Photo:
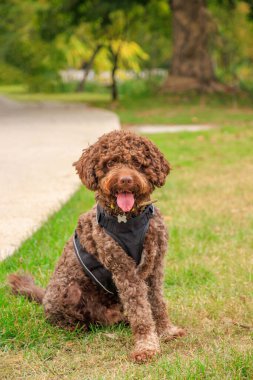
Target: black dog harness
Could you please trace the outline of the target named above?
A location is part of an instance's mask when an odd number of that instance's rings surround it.
[[[154,214],[154,206],[152,205],[147,206],[145,210],[138,216],[125,221],[119,222],[117,218],[109,215],[105,213],[101,206],[97,205],[97,223],[104,228],[105,232],[113,238],[136,263],[138,265],[141,260],[145,236],[149,226],[149,220]],[[116,287],[112,279],[111,273],[91,254],[86,251],[81,245],[76,230],[73,239],[74,249],[77,257],[84,270],[85,274],[108,293],[116,295],[117,291]]]

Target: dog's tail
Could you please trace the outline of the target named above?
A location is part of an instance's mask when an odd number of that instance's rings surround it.
[[[14,294],[18,294],[26,296],[28,299],[36,302],[40,304],[42,303],[43,298],[45,294],[45,290],[35,285],[33,278],[29,275],[10,274],[8,277],[8,282],[10,286],[12,291]]]

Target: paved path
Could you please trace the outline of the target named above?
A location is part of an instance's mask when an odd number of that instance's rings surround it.
[[[140,126],[135,126],[131,127],[133,130],[139,133],[145,133],[149,134],[156,133],[171,133],[186,132],[184,131],[191,132],[205,131],[215,127],[214,126],[208,125],[157,125],[144,125]]]
[[[93,142],[102,134],[120,128],[117,116],[111,112],[89,108],[83,105],[75,105],[51,103],[32,104],[28,105],[13,102],[0,96],[0,260],[13,253],[20,243],[39,227],[47,218],[49,214],[58,209],[70,197],[80,184],[79,180],[71,163],[79,158],[84,147]]]

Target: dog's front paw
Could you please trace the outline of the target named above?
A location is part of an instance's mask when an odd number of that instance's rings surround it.
[[[144,350],[138,351],[134,350],[131,354],[131,359],[137,363],[144,363],[150,361],[153,357],[159,353],[159,350],[153,349],[155,350],[146,349],[148,350]]]
[[[181,337],[185,336],[187,333],[185,329],[175,326],[171,325],[173,326],[168,327],[160,336],[160,339],[165,342]]]
[[[152,335],[148,337],[144,340],[138,340],[135,345],[135,347],[132,353],[131,354],[131,359],[136,362],[139,363],[144,363],[150,360],[157,354],[161,351],[160,350],[158,338],[156,334],[152,334]]]

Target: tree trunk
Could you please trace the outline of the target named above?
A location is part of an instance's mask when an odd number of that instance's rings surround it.
[[[84,90],[86,81],[88,77],[90,71],[92,67],[96,56],[102,47],[104,45],[97,45],[90,59],[87,63],[85,61],[82,65],[82,69],[84,70],[84,74],[76,89],[77,92],[81,92]]]
[[[172,12],[173,44],[173,53],[171,69],[165,84],[165,88],[174,91],[201,90],[207,90],[212,87],[215,83],[218,84],[215,79],[214,71],[210,55],[208,49],[211,20],[206,7],[206,0],[171,0],[170,3]]]
[[[112,82],[111,86],[112,92],[112,100],[114,101],[118,100],[118,89],[117,85],[116,72],[118,68],[118,61],[120,53],[120,46],[116,53],[114,52],[111,46],[110,45],[109,49],[112,59],[112,65],[111,78]]]
[[[116,76],[117,65],[116,64],[113,66],[112,73],[112,100],[114,101],[118,100],[118,92]]]

